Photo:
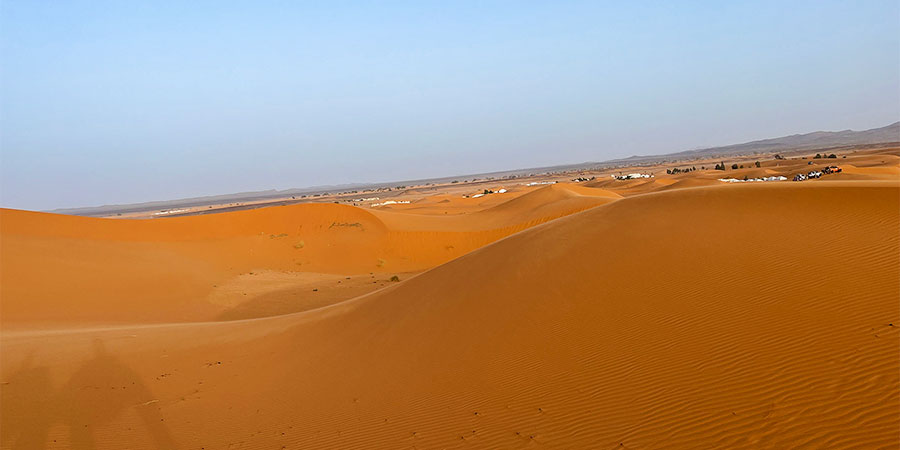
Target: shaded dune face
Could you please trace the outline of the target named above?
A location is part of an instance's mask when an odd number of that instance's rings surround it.
[[[5,333],[2,370],[3,447],[50,441],[76,448],[363,448],[759,448],[896,448],[900,397],[900,305],[900,190],[896,182],[825,182],[801,184],[723,186],[667,191],[621,199],[508,236],[384,290],[312,311],[247,321]]]

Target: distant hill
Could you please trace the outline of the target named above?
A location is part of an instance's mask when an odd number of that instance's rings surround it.
[[[89,216],[148,211],[164,208],[172,208],[243,202],[320,194],[406,186],[419,186],[431,183],[448,183],[454,180],[472,180],[499,179],[540,174],[593,169],[676,160],[758,153],[781,153],[852,146],[894,143],[900,144],[900,121],[887,126],[863,131],[846,130],[834,132],[820,131],[755,141],[745,143],[658,155],[638,156],[614,160],[511,170],[505,171],[437,178],[376,183],[363,183],[278,190],[239,193],[122,205],[109,205],[93,207],[57,209],[49,212]]]
[[[724,146],[685,151],[661,155],[639,156],[633,156],[628,158],[610,161],[615,163],[626,162],[642,162],[665,159],[675,159],[694,158],[743,154],[780,152],[821,149],[857,145],[865,145],[900,142],[900,122],[896,122],[887,126],[861,131],[846,130],[833,132],[825,131],[820,131],[804,134],[798,134]]]

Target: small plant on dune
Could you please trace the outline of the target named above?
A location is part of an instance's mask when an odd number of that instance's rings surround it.
[[[387,262],[383,259],[380,259],[380,257],[377,261],[377,266],[379,267],[383,267],[386,263]]]
[[[400,280],[398,276],[396,275],[395,275],[390,278],[391,283],[392,282],[399,282]]]
[[[300,241],[294,245],[294,248],[297,249],[301,249],[305,247],[305,242],[301,240],[302,241]]]

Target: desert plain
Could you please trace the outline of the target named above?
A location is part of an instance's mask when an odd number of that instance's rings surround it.
[[[798,154],[781,160],[765,154],[726,160],[727,170],[715,170],[711,160],[400,189],[377,201],[347,202],[334,197],[198,215],[150,218],[94,218],[5,209],[0,212],[0,448],[19,449],[587,448],[606,449],[687,448],[894,448],[900,447],[900,148],[841,149],[833,160]],[[837,165],[842,172],[794,183],[794,175]],[[724,182],[719,179],[763,179],[783,176],[788,180]],[[619,173],[653,174],[648,178],[615,179]],[[665,169],[698,167],[671,175]]]

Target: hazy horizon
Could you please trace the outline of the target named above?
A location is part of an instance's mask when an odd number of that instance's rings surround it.
[[[158,203],[169,203],[183,200],[202,199],[234,196],[248,194],[263,193],[273,191],[281,192],[299,190],[305,190],[326,189],[330,188],[341,189],[348,187],[374,185],[397,182],[418,181],[423,181],[447,178],[476,176],[497,173],[513,172],[523,170],[565,166],[613,161],[618,159],[586,161],[569,161],[541,166],[523,167],[511,167],[491,171],[443,174],[427,177],[397,179],[393,178],[356,181],[351,181],[340,183],[313,185],[291,186],[283,188],[267,188],[250,191],[222,192],[185,197],[179,197],[114,204],[85,205],[47,209],[40,211],[64,211],[119,206],[125,206]],[[705,146],[664,152],[650,155],[630,155],[620,158],[662,156],[687,151],[702,150],[765,140],[770,138],[763,138],[745,142],[716,145],[709,147]],[[845,130],[815,130],[824,132],[859,131],[866,131],[872,129],[862,130],[843,129]],[[809,134],[816,131],[811,131],[789,135],[773,137],[778,138]],[[874,127],[879,129],[884,127]]]
[[[898,2],[881,0],[858,5],[829,2],[702,4],[601,5],[585,2],[548,5],[500,2],[446,6],[396,2],[382,5],[328,5],[72,2],[55,5],[5,0],[0,9],[0,206],[36,210],[132,203],[274,189],[429,178],[667,153],[817,131],[862,130],[885,126],[900,119],[900,36],[897,32]]]

